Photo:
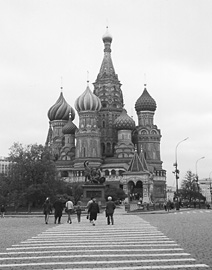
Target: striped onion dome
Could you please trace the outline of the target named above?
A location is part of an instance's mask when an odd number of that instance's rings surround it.
[[[79,96],[75,102],[75,108],[78,112],[85,111],[99,111],[101,108],[101,102],[99,98],[94,94],[92,92],[89,87],[88,85],[86,89],[81,96]]]
[[[135,122],[132,118],[128,116],[127,111],[124,109],[123,109],[121,114],[120,115],[114,122],[114,127],[118,130],[133,130],[135,127]]]
[[[75,112],[73,108],[68,104],[63,96],[63,93],[61,92],[59,97],[55,104],[49,109],[48,113],[48,117],[50,121],[59,120],[69,120],[69,113],[71,113],[71,120],[73,121],[75,117]]]
[[[63,134],[75,134],[76,129],[77,129],[76,125],[72,122],[71,117],[71,112],[69,115],[69,119],[67,123],[63,126],[62,130]]]
[[[143,92],[141,96],[138,99],[135,104],[135,108],[137,112],[142,111],[155,111],[157,106],[155,100],[151,97],[146,88],[147,87],[145,87]]]

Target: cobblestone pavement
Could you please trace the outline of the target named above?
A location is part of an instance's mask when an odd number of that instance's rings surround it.
[[[207,264],[209,267],[209,269],[212,269],[212,210],[190,209],[189,210],[179,211],[175,211],[168,213],[160,215],[156,214],[152,215],[139,215],[143,219],[149,222],[159,230],[163,232],[166,236],[180,244],[184,251],[190,253],[193,258],[197,259],[198,262]]]
[[[72,224],[63,223],[58,225],[50,224],[46,225],[42,224],[42,231],[40,224],[36,230],[35,227],[33,236],[30,235],[33,231],[28,232],[26,227],[26,235],[22,235],[23,240],[17,241],[9,246],[0,253],[0,269],[56,269],[60,269],[106,270],[110,270],[169,269],[196,269],[210,269],[203,260],[197,259],[186,250],[182,248],[181,243],[173,239],[172,235],[168,238],[169,230],[164,233],[164,227],[169,227],[166,223],[167,218],[171,221],[171,216],[177,218],[178,215],[172,214],[162,215],[158,214],[152,215],[131,215],[127,214],[121,209],[117,209],[115,215],[115,225],[106,225],[105,215],[99,214],[96,226],[92,226],[87,219],[83,215],[82,222],[78,224],[75,218]],[[17,218],[8,218],[9,221],[17,220]],[[36,224],[42,220],[37,217]],[[184,216],[179,213],[179,217]]]

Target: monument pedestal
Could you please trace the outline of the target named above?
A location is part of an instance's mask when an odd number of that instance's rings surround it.
[[[83,190],[83,197],[82,201],[86,206],[87,202],[91,199],[91,197],[97,198],[96,199],[100,206],[105,205],[105,185],[99,184],[85,184],[82,186]]]

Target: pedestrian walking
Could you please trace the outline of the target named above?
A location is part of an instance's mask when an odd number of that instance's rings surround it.
[[[50,201],[51,200],[47,197],[43,205],[43,211],[45,218],[45,223],[48,224],[49,218],[49,216],[52,212],[52,207]]]
[[[167,211],[167,201],[165,200],[163,204],[164,210]]]
[[[89,208],[90,205],[93,201],[93,197],[91,197],[91,198],[88,202],[86,208],[87,208],[87,212]],[[88,212],[87,213],[87,219],[91,220],[90,219],[89,216],[89,212]]]
[[[4,218],[5,216],[6,209],[4,204],[3,206],[2,204],[1,209],[1,218]]]
[[[62,200],[61,196],[60,198],[56,198],[58,199],[54,202],[53,206],[54,210],[54,215],[55,219],[54,223],[56,224],[58,219],[58,224],[62,223],[61,222],[62,213],[64,208],[64,205],[62,201]]]
[[[106,210],[107,224],[110,225],[110,222],[113,226],[114,224],[114,216],[113,218],[114,211],[116,207],[114,202],[112,201],[112,197],[110,196],[109,195],[108,200],[106,204]]]
[[[78,223],[80,223],[81,219],[81,215],[82,211],[81,206],[81,202],[78,202],[77,206],[76,207],[76,211]]]
[[[97,203],[95,198],[93,198],[93,199],[89,206],[88,211],[89,215],[89,219],[93,226],[95,226],[95,222],[97,219],[97,215],[100,211],[99,210],[99,205]]]
[[[171,202],[172,201],[168,200],[167,205],[167,209],[168,213],[170,209],[171,211]]]
[[[71,213],[72,215],[74,207],[73,203],[69,197],[68,202],[67,200],[65,207],[66,205],[66,212],[68,216],[68,218],[67,223],[71,224],[72,222],[71,217]]]

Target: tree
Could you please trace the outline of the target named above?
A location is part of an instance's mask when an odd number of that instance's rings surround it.
[[[187,171],[186,175],[182,182],[181,187],[180,191],[179,189],[179,194],[182,199],[185,199],[189,201],[190,204],[193,200],[195,201],[196,199],[201,200],[205,200],[205,197],[202,195],[201,190],[197,181],[196,176],[195,174],[190,171]]]
[[[127,196],[121,188],[118,188],[114,186],[113,186],[106,188],[105,193],[105,197],[107,200],[108,196],[111,196],[112,197],[114,201],[120,200],[124,200]]]
[[[35,144],[24,146],[19,143],[14,143],[10,149],[9,158],[10,163],[11,161],[11,166],[9,171],[8,180],[10,199],[17,207],[24,204],[40,204],[40,201],[45,199],[45,197],[49,196],[54,193],[54,188],[56,180],[56,169],[54,161],[52,159],[49,149],[41,145]]]
[[[5,204],[6,202],[6,198],[9,191],[8,180],[6,175],[2,174],[0,174],[0,204]]]

